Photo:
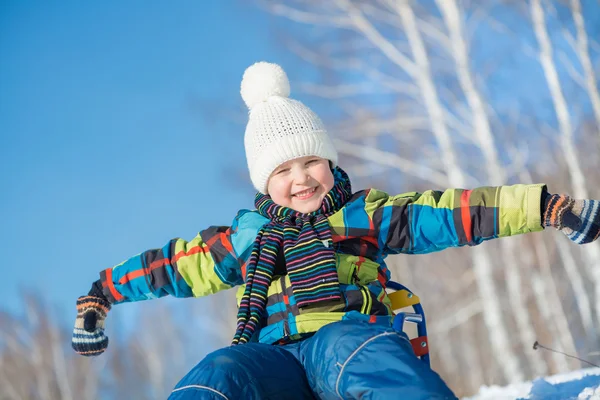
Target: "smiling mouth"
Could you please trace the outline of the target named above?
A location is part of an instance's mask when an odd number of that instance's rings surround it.
[[[317,189],[318,188],[314,188],[293,194],[292,196],[301,200],[307,199],[313,196]]]

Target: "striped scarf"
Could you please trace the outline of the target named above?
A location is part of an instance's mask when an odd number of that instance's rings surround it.
[[[247,343],[259,326],[266,307],[268,289],[271,283],[279,251],[283,248],[286,266],[298,307],[302,307],[323,301],[339,300],[341,296],[336,267],[335,253],[331,244],[331,233],[327,218],[342,208],[351,195],[351,185],[347,174],[338,166],[333,171],[335,183],[331,191],[325,196],[320,209],[308,214],[300,213],[292,209],[275,204],[269,196],[258,193],[255,200],[255,205],[260,214],[271,220],[258,231],[246,270],[246,287],[239,306],[237,328],[232,344],[240,344]]]

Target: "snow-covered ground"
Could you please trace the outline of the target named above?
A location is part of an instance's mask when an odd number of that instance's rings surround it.
[[[600,368],[589,368],[568,373],[541,378],[536,379],[530,382],[526,382],[502,387],[497,386],[481,387],[478,393],[472,397],[465,398],[462,400],[513,400],[517,399],[546,400],[563,400],[570,399],[585,400],[600,399]]]

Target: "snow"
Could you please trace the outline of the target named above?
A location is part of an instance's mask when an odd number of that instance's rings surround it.
[[[589,368],[562,374],[541,378],[528,382],[518,383],[503,387],[497,386],[483,386],[475,396],[463,398],[463,400],[512,400],[516,399],[547,400],[564,400],[568,399],[587,400],[600,399],[600,368]]]

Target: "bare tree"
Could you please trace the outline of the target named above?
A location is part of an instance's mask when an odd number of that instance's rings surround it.
[[[553,58],[553,48],[547,32],[544,10],[540,0],[531,0],[530,6],[534,31],[539,44],[539,59],[544,71],[550,92],[553,105],[557,116],[560,133],[560,142],[569,171],[574,197],[580,199],[587,199],[589,196],[582,167],[575,147],[574,132],[570,115]],[[588,272],[594,284],[595,290],[595,306],[596,318],[600,321],[600,244],[596,243],[584,247],[584,253],[587,257]]]
[[[539,0],[526,3],[500,0],[486,3],[445,1],[430,3],[384,0],[373,1],[339,0],[327,3],[306,1],[260,2],[271,13],[299,23],[284,45],[321,71],[324,82],[301,85],[312,96],[334,99],[345,116],[332,124],[345,134],[334,139],[361,182],[368,181],[370,172],[378,171],[369,181],[388,186],[384,176],[397,177],[393,170],[401,170],[403,180],[421,188],[427,185],[463,187],[478,184],[503,184],[516,180],[549,182],[551,189],[572,181],[574,197],[588,198],[587,188],[597,177],[582,181],[584,168],[594,168],[594,158],[578,159],[574,134],[581,119],[575,122],[566,105],[568,96],[577,94],[577,88],[560,82],[557,65],[552,54],[552,42],[538,16],[544,11]],[[593,272],[594,250],[566,246],[566,239],[556,234],[548,245],[539,235],[529,239],[505,239],[447,257],[442,255],[419,256],[419,272],[410,275],[412,281],[423,293],[444,291],[443,301],[429,300],[428,305],[434,356],[438,357],[440,372],[454,386],[468,394],[484,381],[494,383],[519,380],[548,372],[564,371],[576,366],[555,354],[546,356],[531,351],[531,343],[540,336],[565,351],[575,352],[575,336],[580,323],[587,337],[596,337],[590,304],[599,298],[591,295],[585,281]],[[505,51],[537,59],[542,66],[550,95],[543,99],[553,105],[559,119],[556,126],[544,116],[527,109],[523,99],[515,97],[514,105],[525,115],[515,126],[515,137],[494,134],[495,129],[505,131],[511,114],[506,108],[497,111],[486,97],[491,92],[486,84],[495,72],[506,74],[502,67],[484,69],[470,40],[480,26],[494,32],[502,40],[512,42]],[[570,4],[578,36],[572,42],[582,65],[593,58],[578,1]],[[473,347],[460,343],[444,349],[435,349],[435,337],[462,338],[468,332],[486,333],[477,339],[481,346]],[[380,90],[397,114],[383,113],[368,101]],[[592,104],[595,96],[589,91],[595,79],[594,70],[584,66],[586,92]],[[451,371],[460,365],[477,370],[468,383]],[[394,272],[405,277],[415,260],[405,263],[398,258]],[[542,147],[549,158],[543,158],[544,166],[530,173],[530,166],[541,163]],[[560,293],[573,297],[573,309],[559,298]],[[586,254],[586,270],[580,270],[578,254]],[[431,277],[444,281],[449,288],[431,285]],[[320,38],[315,42],[305,39],[307,29]],[[556,171],[568,170],[569,179],[559,180]],[[540,51],[526,41],[529,36],[536,38]],[[531,20],[520,18],[526,9],[535,17]],[[472,278],[470,285],[456,275]],[[472,267],[457,272],[458,265]]]
[[[32,399],[61,400],[72,399],[93,400],[101,398],[165,399],[180,379],[209,352],[229,341],[232,333],[230,320],[234,319],[235,315],[228,315],[234,302],[225,301],[223,308],[225,319],[218,315],[207,314],[206,310],[217,309],[213,306],[206,307],[215,299],[191,299],[175,308],[157,300],[127,306],[138,307],[142,311],[135,321],[124,322],[123,315],[116,306],[111,311],[107,325],[110,344],[106,352],[96,357],[81,357],[71,349],[71,331],[65,328],[51,307],[35,295],[23,294],[24,315],[18,316],[7,313],[0,313],[0,399],[13,400]],[[191,304],[199,301],[203,303],[205,312],[198,312]],[[230,291],[225,294],[230,297],[234,294]]]
[[[590,99],[595,118],[597,130],[600,134],[600,95],[597,81],[590,55],[589,42],[584,19],[580,0],[570,0],[571,10],[576,29],[576,41],[571,39],[570,43],[575,42],[574,48],[581,64],[583,69],[584,75],[585,88]]]
[[[456,65],[456,74],[461,88],[471,112],[473,137],[483,155],[488,184],[500,185],[506,183],[505,169],[498,156],[496,141],[492,132],[486,109],[485,101],[474,81],[472,69],[469,62],[468,53],[468,45],[462,22],[463,18],[455,1],[453,0],[447,1],[437,0],[436,3],[441,12],[445,24],[448,31],[451,45],[449,52]],[[505,262],[506,279],[511,307],[516,310],[525,308],[525,303],[523,295],[523,287],[521,279],[520,264],[516,257],[517,251],[517,242],[511,240],[502,240],[501,245]],[[514,313],[522,345],[527,346],[535,341],[536,336],[528,313]],[[547,367],[539,357],[531,352],[527,352],[525,358],[536,374],[546,375]],[[515,376],[515,381],[523,380],[523,376]]]

